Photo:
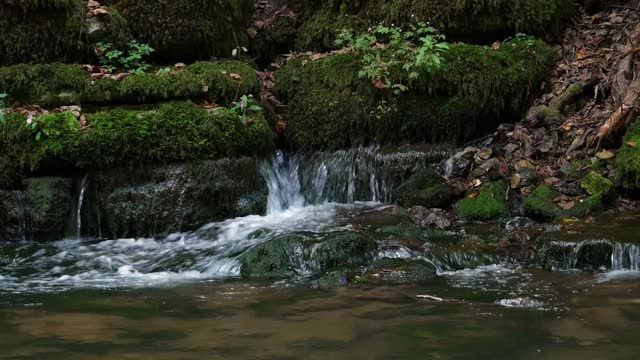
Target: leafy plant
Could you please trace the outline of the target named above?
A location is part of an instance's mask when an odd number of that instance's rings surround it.
[[[48,137],[49,131],[44,121],[40,120],[36,117],[30,114],[27,118],[26,122],[26,126],[34,132],[36,141],[40,141],[43,135]]]
[[[245,47],[240,45],[237,38],[235,33],[233,33],[234,39],[236,43],[236,47],[232,50],[232,57],[237,58],[238,58],[242,55],[248,53],[248,49]]]
[[[249,116],[250,112],[260,112],[264,109],[256,102],[252,95],[243,95],[239,102],[233,102],[231,110],[237,113],[243,124],[248,125],[252,122]]]
[[[99,51],[100,62],[103,68],[104,68],[111,72],[118,70],[123,70],[135,73],[143,73],[149,69],[150,65],[144,61],[145,57],[151,54],[156,50],[147,44],[142,44],[134,40],[129,42],[127,51],[125,52],[115,48],[113,44],[109,43],[98,43],[97,47]]]
[[[0,93],[0,125],[4,125],[5,120],[4,111],[4,99],[9,95],[5,93]]]
[[[437,70],[443,63],[443,53],[449,50],[449,44],[445,42],[445,36],[438,33],[436,29],[423,22],[409,25],[406,31],[398,27],[381,24],[365,33],[355,35],[351,30],[343,30],[338,36],[335,44],[339,47],[350,47],[352,51],[360,55],[363,67],[357,75],[361,78],[369,78],[378,89],[390,89],[396,94],[407,91],[420,76],[423,71],[430,72]]]

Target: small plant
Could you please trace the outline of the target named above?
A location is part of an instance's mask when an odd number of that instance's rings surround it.
[[[98,43],[97,47],[101,65],[110,72],[113,72],[117,70],[123,70],[138,74],[143,73],[149,69],[150,65],[144,61],[145,57],[151,54],[155,51],[152,47],[147,44],[138,43],[136,40],[131,40],[128,45],[128,49],[126,52],[116,49],[112,43]]]
[[[244,125],[249,125],[252,121],[249,115],[252,112],[260,112],[264,109],[256,102],[252,95],[243,95],[239,102],[234,102],[231,110],[237,113],[240,119]]]
[[[46,127],[44,122],[40,121],[35,117],[31,114],[29,114],[26,121],[26,126],[29,128],[34,132],[36,141],[40,141],[43,135],[48,137],[49,133],[49,132]]]
[[[4,99],[9,95],[5,93],[0,93],[0,125],[4,125],[5,121],[4,108]]]
[[[335,44],[339,47],[350,47],[353,52],[360,55],[363,67],[357,75],[361,78],[369,78],[376,87],[382,89],[390,89],[396,94],[407,91],[418,78],[423,71],[430,72],[437,70],[442,65],[443,59],[442,55],[449,49],[449,45],[445,41],[444,35],[438,34],[436,29],[423,22],[419,22],[415,24],[411,24],[406,31],[392,25],[391,27],[381,24],[374,28],[369,28],[368,32],[355,35],[349,30],[343,30],[338,36]]]
[[[241,55],[248,53],[248,49],[246,47],[240,46],[240,45],[236,36],[234,32],[233,35],[236,43],[236,47],[232,50],[232,54],[231,52],[232,57],[237,58],[241,57]]]

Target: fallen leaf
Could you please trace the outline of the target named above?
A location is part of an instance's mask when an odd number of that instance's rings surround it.
[[[583,60],[590,56],[590,55],[587,49],[585,48],[581,48],[576,54],[576,59],[579,60]]]
[[[491,48],[494,50],[499,50],[501,46],[501,43],[497,41],[495,42],[491,45]]]
[[[608,150],[604,150],[595,154],[596,157],[601,160],[609,160],[615,157],[615,154],[612,152]]]
[[[470,194],[469,197],[470,198],[472,198],[473,199],[478,197],[479,196],[479,192],[474,192]]]
[[[637,147],[637,143],[632,141],[630,141],[626,143],[626,146],[631,148],[635,148]]]

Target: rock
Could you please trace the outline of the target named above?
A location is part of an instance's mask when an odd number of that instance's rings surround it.
[[[40,178],[29,178],[24,181],[25,206],[25,210],[27,217],[27,230],[32,240],[39,241],[51,241],[63,238],[67,229],[70,219],[73,206],[72,203],[72,179],[68,178],[52,177],[44,177]]]
[[[515,170],[518,172],[519,172],[525,169],[531,169],[535,170],[536,168],[536,166],[534,164],[527,160],[519,160],[514,166]]]
[[[397,202],[403,207],[408,208],[415,206],[423,206],[429,208],[445,208],[449,206],[455,198],[455,194],[452,188],[446,183],[444,178],[431,169],[426,169],[418,172],[397,188],[394,192],[394,196]]]
[[[431,263],[422,260],[400,259],[384,258],[376,261],[368,267],[359,281],[364,283],[383,284],[397,284],[418,283],[428,281],[436,277],[437,273],[436,267]]]
[[[510,232],[518,230],[525,229],[533,227],[535,223],[532,219],[525,217],[516,217],[511,219],[506,223],[505,228],[506,230]]]
[[[22,240],[23,232],[27,229],[24,229],[25,224],[24,211],[23,195],[20,191],[6,190],[0,190],[0,242],[9,242]]]
[[[450,229],[454,224],[454,219],[452,214],[442,209],[435,208],[429,209],[419,206],[409,208],[408,216],[414,223],[422,228],[436,227],[440,229]]]
[[[301,236],[291,235],[268,241],[260,244],[247,251],[238,258],[241,264],[241,276],[251,278],[290,278],[298,275],[304,267],[304,248],[303,244],[304,238]]]
[[[310,287],[314,289],[333,289],[343,287],[347,287],[350,283],[348,274],[343,271],[333,271],[325,274],[320,278],[311,282]]]
[[[342,232],[344,233],[329,234],[327,238],[312,251],[310,260],[313,266],[316,271],[323,272],[339,268],[357,267],[366,265],[366,263],[374,258],[376,249],[378,248],[377,244],[373,239],[361,234],[350,232]]]
[[[477,163],[480,163],[489,159],[490,159],[493,154],[493,150],[490,148],[483,148],[476,153],[475,158]]]
[[[558,209],[553,200],[558,196],[558,192],[546,185],[539,185],[523,202],[523,206],[526,216],[542,219],[552,219],[556,217],[558,213]]]
[[[468,221],[486,221],[495,220],[507,216],[509,212],[506,198],[508,189],[506,185],[503,181],[497,181],[486,185],[482,188],[478,194],[474,194],[460,201],[456,204],[456,208],[460,217]]]
[[[613,244],[608,241],[602,240],[588,240],[579,242],[552,241],[544,242],[538,251],[537,264],[543,268],[550,270],[568,270],[575,269],[591,271],[611,268],[611,259],[613,251]]]
[[[382,227],[376,230],[376,233],[386,238],[392,237],[393,238],[402,238],[410,240],[418,240],[422,242],[431,242],[444,240],[448,241],[449,240],[453,241],[460,240],[461,235],[458,233],[438,229],[433,227],[424,229],[412,223],[403,223],[398,225]]]
[[[591,195],[598,195],[602,196],[606,198],[614,191],[614,186],[613,182],[594,171],[590,171],[584,178],[581,182],[581,187]]]

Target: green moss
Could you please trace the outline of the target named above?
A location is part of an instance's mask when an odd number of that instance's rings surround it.
[[[640,147],[637,146],[640,145],[640,121],[636,120],[636,122],[631,125],[624,138],[623,144],[618,153],[616,161],[616,169],[624,187],[628,189],[636,189],[640,188]],[[630,143],[636,143],[635,147],[627,145]]]
[[[392,237],[398,237],[410,240],[430,241],[459,240],[461,235],[436,228],[423,229],[412,223],[404,223],[402,224],[382,227],[376,230],[376,234],[377,234],[385,238]]]
[[[288,138],[294,147],[302,150],[333,149],[375,142],[385,144],[408,142],[462,142],[492,130],[507,119],[517,119],[525,111],[556,57],[551,48],[539,41],[532,43],[518,39],[503,44],[499,50],[456,43],[445,55],[444,66],[434,73],[424,73],[409,94],[403,94],[397,102],[389,99],[387,94],[375,89],[367,79],[358,79],[359,61],[353,54],[340,54],[315,61],[297,60],[290,62],[277,72],[275,90],[280,98],[288,103],[287,119],[289,126]]]
[[[509,214],[506,197],[507,191],[507,185],[502,181],[497,181],[484,186],[480,191],[477,197],[474,198],[468,197],[458,202],[456,206],[460,217],[468,221],[486,221],[495,220],[506,216]]]
[[[557,208],[554,201],[558,194],[555,190],[548,186],[544,185],[540,185],[524,200],[523,205],[526,215],[536,218],[551,219],[555,218],[558,212]]]
[[[184,61],[208,59],[212,56],[230,56],[232,49],[237,46],[236,39],[241,46],[248,46],[245,25],[248,19],[251,1],[245,0],[113,0],[109,3],[120,12],[128,21],[134,38],[143,43],[147,43],[156,49],[155,58],[164,61]]]
[[[175,99],[192,99],[200,101],[205,99],[220,104],[228,104],[238,95],[249,94],[258,95],[260,91],[260,83],[253,68],[246,63],[231,61],[233,62],[198,62],[172,74],[158,75],[150,73],[128,76],[119,81],[109,79],[93,80],[88,73],[78,65],[51,64],[43,65],[30,65],[24,64],[0,68],[0,89],[10,95],[6,101],[7,105],[36,104],[49,107],[71,104],[80,104],[145,103]],[[239,82],[232,78],[231,74],[238,74],[243,79]],[[203,92],[204,85],[207,91]]]
[[[607,197],[614,190],[614,186],[613,182],[594,171],[590,171],[584,178],[581,182],[581,187],[588,193],[593,196],[598,196]]]
[[[330,270],[347,267],[354,267],[363,266],[374,257],[377,244],[374,240],[364,235],[350,232],[331,234],[315,249],[311,255],[311,260],[319,271],[324,272]]]
[[[35,170],[45,161],[63,162],[80,168],[96,168],[119,165],[132,165],[148,163],[160,163],[245,155],[263,155],[273,150],[274,136],[262,114],[255,114],[252,125],[243,125],[236,113],[224,108],[207,111],[194,104],[187,103],[164,104],[156,110],[144,111],[113,110],[87,115],[87,131],[80,132],[78,122],[71,113],[53,114],[38,118],[50,133],[37,142],[33,132],[26,127],[26,116],[18,114],[8,115],[6,124],[0,128],[0,163],[2,170],[0,177],[5,184],[15,182],[16,178],[30,170]]]
[[[118,44],[124,42],[129,38],[128,25],[125,19],[112,9],[106,14],[91,18],[87,17],[86,1],[80,0],[23,0],[19,1],[0,1],[0,55],[0,64],[59,62],[72,62],[87,61],[94,58],[93,45],[99,41],[107,41]]]
[[[563,218],[570,218],[574,217],[579,218],[584,217],[590,215],[599,210],[603,208],[604,202],[605,200],[602,195],[593,195],[595,196],[590,196],[582,200],[576,202],[574,206],[570,209],[561,211],[559,216]]]
[[[394,192],[394,196],[396,200],[402,207],[409,208],[415,206],[423,206],[429,208],[446,208],[450,206],[455,197],[453,190],[447,185],[445,181],[438,173],[431,169],[426,169],[418,172],[397,188]]]
[[[331,0],[322,2],[302,1],[296,5],[303,18],[303,24],[299,31],[297,45],[299,50],[324,50],[332,48],[337,31],[346,28],[362,30],[381,21],[401,25],[417,19],[428,22],[454,40],[477,41],[493,41],[497,38],[513,35],[518,32],[537,35],[551,34],[556,35],[561,32],[567,20],[575,11],[576,0],[458,0],[453,2],[449,0],[416,1],[408,0],[375,0],[369,1]]]
[[[299,236],[286,236],[257,245],[240,256],[241,268],[241,276],[253,278],[288,278],[296,276],[302,268],[304,248],[302,244],[303,238]]]

